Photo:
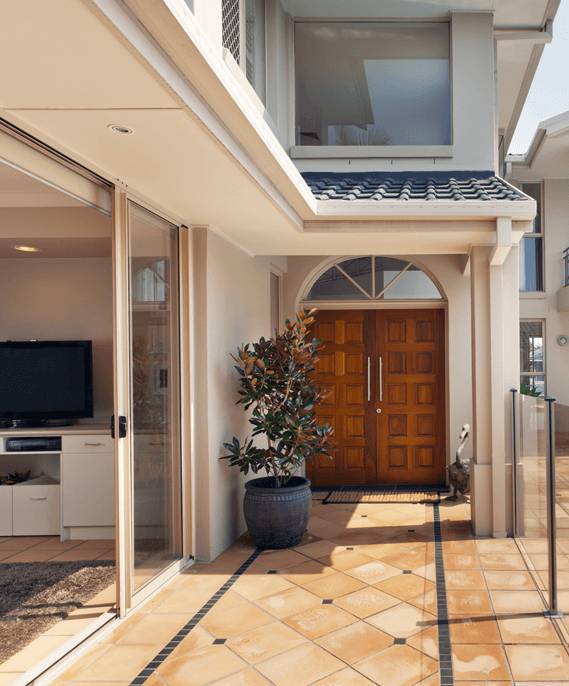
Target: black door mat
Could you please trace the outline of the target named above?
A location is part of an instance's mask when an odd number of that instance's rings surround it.
[[[390,486],[354,487],[348,486],[331,489],[323,500],[321,504],[349,504],[402,503],[409,504],[440,503],[441,495],[449,494],[446,486],[436,485],[415,487],[411,486]]]

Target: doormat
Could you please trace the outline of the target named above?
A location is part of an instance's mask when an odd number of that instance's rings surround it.
[[[402,503],[409,504],[440,503],[442,494],[447,494],[448,490],[443,486],[423,486],[419,488],[400,486],[387,487],[379,486],[375,487],[343,487],[331,490],[321,504],[364,504],[389,503],[393,504]]]
[[[17,653],[57,622],[64,619],[71,613],[114,582],[115,568],[113,561],[70,561],[62,562],[0,563],[0,663]]]

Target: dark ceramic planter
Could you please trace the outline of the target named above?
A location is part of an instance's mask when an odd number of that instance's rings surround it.
[[[311,509],[311,499],[310,480],[300,477],[293,477],[284,488],[273,488],[273,477],[265,477],[251,480],[245,484],[244,511],[245,518],[250,535],[256,546],[263,549],[280,549],[298,545],[307,527]]]

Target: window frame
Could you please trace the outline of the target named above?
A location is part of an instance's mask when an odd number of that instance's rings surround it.
[[[225,61],[237,68],[240,77],[242,75],[246,84],[255,94],[264,107],[266,107],[267,94],[268,88],[268,80],[267,76],[268,68],[267,11],[266,2],[262,2],[264,43],[263,48],[263,71],[262,78],[254,78],[254,83],[250,82],[247,76],[247,0],[238,0],[239,8],[239,60],[236,59],[229,48],[225,46],[222,34],[222,46]],[[222,15],[222,26],[223,24],[223,13]],[[256,89],[260,88],[262,92]]]
[[[547,397],[547,356],[546,331],[547,323],[546,319],[535,317],[522,317],[519,321],[519,338],[520,360],[520,387],[523,379],[526,378],[538,377],[543,379],[543,389],[544,387],[543,397]],[[521,365],[521,328],[524,323],[541,324],[543,364],[543,372],[527,371],[522,370]]]
[[[290,76],[289,87],[291,105],[289,138],[291,142],[289,154],[292,159],[343,158],[442,158],[452,158],[454,154],[454,122],[455,116],[453,79],[454,75],[453,62],[453,22],[451,14],[451,18],[437,17],[416,18],[416,17],[395,18],[360,17],[355,18],[329,17],[324,16],[295,18],[291,19],[289,71]],[[296,115],[297,111],[296,92],[296,46],[295,41],[296,25],[302,23],[369,23],[386,24],[395,23],[399,24],[410,23],[444,23],[448,25],[449,39],[449,145],[387,145],[383,146],[347,145],[323,145],[317,146],[296,144]]]
[[[522,250],[521,245],[526,240],[541,240],[541,288],[537,290],[522,290],[520,282],[519,292],[521,297],[531,298],[532,297],[540,297],[544,295],[546,291],[545,251],[545,234],[544,191],[544,183],[542,179],[538,181],[532,181],[520,182],[520,189],[530,197],[532,197],[524,188],[530,185],[539,186],[539,192],[538,213],[534,219],[533,222],[538,218],[540,231],[536,233],[533,229],[534,223],[532,226],[532,230],[523,234],[520,244],[520,251]]]

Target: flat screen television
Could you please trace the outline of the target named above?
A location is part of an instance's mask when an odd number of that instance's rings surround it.
[[[0,341],[0,420],[18,425],[40,425],[51,420],[66,421],[93,416],[92,353],[92,341]]]

